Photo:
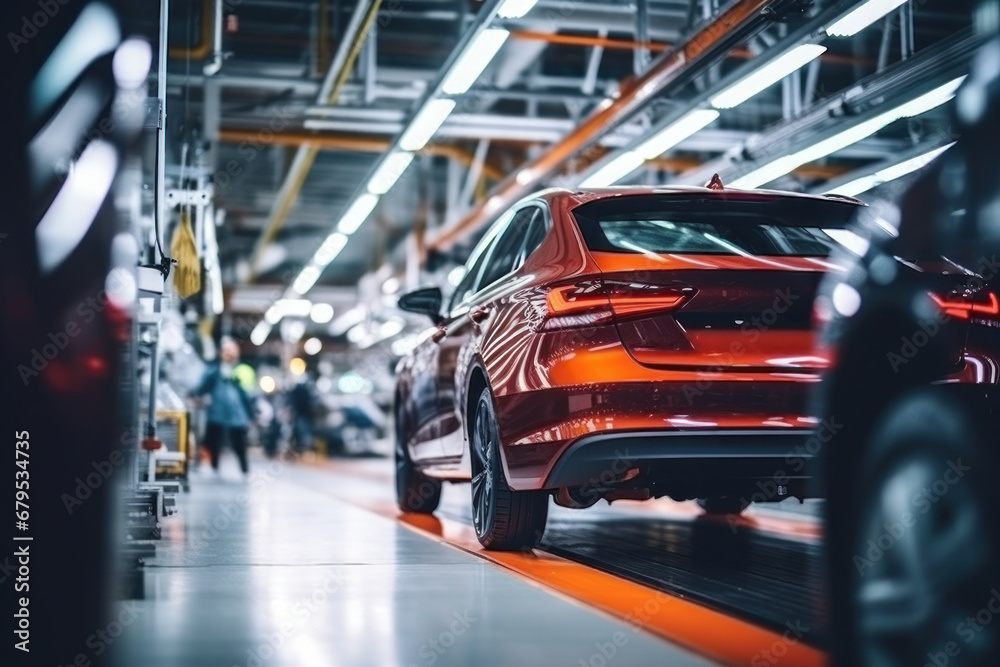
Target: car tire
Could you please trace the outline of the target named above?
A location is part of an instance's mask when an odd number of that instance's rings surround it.
[[[719,497],[701,498],[697,499],[697,504],[703,509],[706,514],[713,515],[740,515],[751,503],[747,500],[733,496],[717,496]]]
[[[539,543],[546,524],[548,507],[548,494],[537,491],[516,491],[511,489],[506,479],[500,455],[500,442],[498,425],[489,388],[483,390],[476,404],[470,441],[470,455],[472,467],[472,500],[473,522],[477,537],[484,547],[491,550],[520,550],[533,548]]]
[[[440,501],[442,483],[425,475],[416,467],[409,454],[406,442],[405,420],[398,411],[395,422],[395,474],[397,506],[405,512],[432,513],[437,509]]]
[[[996,484],[991,479],[998,469],[987,447],[988,441],[970,409],[955,399],[923,390],[894,403],[878,421],[857,460],[856,482],[828,506],[829,588],[833,627],[834,664],[840,666],[874,665],[955,664],[974,666],[994,665],[1000,646],[1000,627],[984,623],[975,633],[965,619],[1000,601],[1000,580],[995,563],[1000,562]]]

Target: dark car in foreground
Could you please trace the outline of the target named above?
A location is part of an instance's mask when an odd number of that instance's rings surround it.
[[[828,361],[814,352],[811,305],[832,249],[852,234],[844,229],[860,203],[848,198],[727,189],[715,179],[711,187],[627,188],[587,191],[549,190],[525,200],[500,217],[471,254],[464,277],[446,303],[437,287],[401,296],[399,307],[431,316],[435,324],[414,351],[400,362],[395,403],[397,499],[403,511],[430,512],[437,508],[442,481],[472,481],[473,522],[480,541],[488,548],[507,549],[534,545],[545,528],[549,495],[560,505],[583,508],[603,499],[696,498],[710,512],[740,512],[748,502],[807,495],[809,444],[823,428],[809,413],[809,399]]]
[[[846,262],[846,271],[829,275],[815,306],[823,326],[822,344],[836,360],[834,369],[822,384],[820,413],[839,427],[824,451],[822,471],[827,497],[827,532],[833,652],[837,666],[984,666],[1000,664],[1000,418],[1000,178],[997,123],[1000,118],[1000,42],[985,49],[956,99],[956,120],[963,137],[923,172],[896,204],[874,204],[863,211],[856,224],[870,233],[870,245]]]

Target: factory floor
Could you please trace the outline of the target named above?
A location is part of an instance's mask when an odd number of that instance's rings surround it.
[[[744,664],[778,646],[781,660],[766,664],[822,665],[822,652],[781,628],[781,620],[802,614],[790,606],[757,619],[739,613],[739,591],[747,584],[726,568],[733,589],[714,587],[721,604],[695,602],[673,585],[687,580],[673,574],[661,581],[640,567],[657,559],[610,545],[616,564],[637,563],[625,573],[600,564],[601,544],[619,525],[624,535],[635,534],[638,509],[625,517],[598,511],[586,527],[571,522],[584,513],[554,510],[544,548],[528,554],[490,554],[480,550],[464,516],[468,485],[447,486],[442,507],[435,517],[399,515],[392,504],[391,461],[381,459],[311,464],[270,461],[257,456],[246,479],[227,458],[219,475],[203,469],[192,473],[191,490],[178,498],[178,515],[163,519],[163,537],[155,556],[145,564],[144,599],[116,603],[124,631],[110,649],[117,665],[150,667],[411,666],[531,665],[576,667]],[[789,535],[760,538],[747,554],[794,544],[788,557],[792,576],[809,579],[814,524],[764,516],[759,521]],[[692,523],[683,513],[656,528],[661,537]],[[690,557],[688,582],[694,591],[706,579]],[[632,541],[667,555],[673,550],[640,536]],[[780,586],[750,579],[750,586]],[[788,593],[801,602],[801,590]]]

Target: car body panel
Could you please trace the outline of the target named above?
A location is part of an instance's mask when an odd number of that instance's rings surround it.
[[[410,432],[409,453],[430,475],[448,479],[468,479],[467,407],[479,397],[469,393],[478,376],[485,379],[493,398],[500,429],[502,466],[512,489],[519,490],[546,488],[546,479],[560,457],[580,438],[612,432],[797,429],[804,432],[816,425],[808,410],[808,396],[827,360],[812,353],[814,341],[803,314],[823,273],[834,265],[819,257],[764,258],[718,255],[627,255],[590,251],[571,212],[582,204],[608,198],[656,195],[701,196],[734,200],[776,196],[830,202],[815,196],[690,188],[634,188],[575,193],[565,191],[545,192],[521,206],[545,206],[549,227],[543,240],[520,267],[495,284],[454,305],[439,328],[436,342],[431,335],[400,366],[400,408],[407,416],[432,399],[411,395],[415,391],[431,391],[414,376],[426,372],[434,381],[435,426],[420,434]],[[654,337],[652,345],[644,345],[642,329],[665,331],[668,323],[661,314],[573,329],[545,330],[540,328],[549,286],[633,271],[652,283],[678,280],[701,290],[677,316],[684,324],[686,349],[667,350]],[[785,309],[797,317],[795,325],[750,324],[749,317],[773,307],[779,296],[767,281],[779,274],[799,293]]]

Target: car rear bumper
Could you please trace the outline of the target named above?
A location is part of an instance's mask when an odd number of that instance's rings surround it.
[[[821,445],[820,434],[812,429],[734,429],[728,430],[609,432],[586,436],[575,441],[561,454],[545,477],[542,488],[612,485],[631,475],[642,476],[646,481],[693,480],[708,476],[716,480],[805,479],[809,476],[809,463]]]
[[[588,443],[615,442],[614,438],[626,438],[634,444],[633,453],[647,449],[662,451],[686,447],[690,455],[699,450],[719,452],[708,457],[718,462],[739,450],[750,451],[763,442],[780,443],[774,453],[780,460],[818,425],[807,409],[813,381],[774,374],[733,374],[741,380],[720,380],[716,375],[710,382],[685,381],[597,383],[496,396],[505,468],[511,488],[522,490],[548,487],[551,473],[572,448],[575,452]],[[735,435],[741,433],[774,434],[773,438]],[[720,434],[717,438],[698,435],[702,433]],[[604,444],[594,446],[603,451]]]

